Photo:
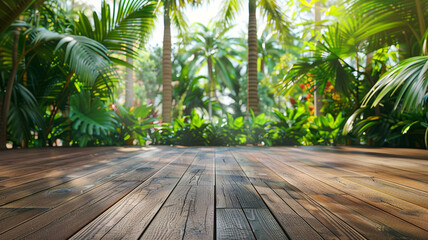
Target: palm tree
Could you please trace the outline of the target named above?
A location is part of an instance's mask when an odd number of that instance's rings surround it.
[[[247,112],[249,113],[251,108],[257,115],[259,112],[259,100],[257,86],[258,86],[257,69],[257,29],[256,10],[259,6],[262,16],[266,17],[268,21],[268,25],[281,33],[281,37],[284,39],[288,35],[289,29],[288,24],[285,20],[284,12],[276,0],[248,0],[249,12],[248,35],[248,58],[247,73],[248,77],[247,82]],[[233,20],[241,6],[241,1],[237,0],[225,0],[222,9],[222,13],[220,16],[223,21],[228,24]]]
[[[171,122],[172,104],[172,88],[171,83],[172,79],[171,42],[171,19],[175,25],[181,32],[188,27],[186,22],[182,12],[183,8],[188,4],[195,6],[200,4],[202,1],[194,0],[158,0],[163,3],[164,34],[163,41],[162,68],[162,117],[164,122]]]
[[[193,31],[189,31],[187,38],[190,38],[190,46],[189,52],[195,55],[196,59],[201,59],[195,64],[199,64],[199,69],[206,65],[207,66],[208,80],[208,91],[209,101],[208,105],[209,121],[212,122],[212,102],[213,98],[216,98],[216,93],[217,80],[220,79],[224,81],[226,85],[230,86],[229,74],[226,68],[231,65],[230,59],[233,54],[234,39],[225,36],[230,29],[231,28],[222,28],[211,23],[209,23],[207,27],[199,23],[195,23]]]
[[[46,135],[50,133],[51,127],[59,108],[67,99],[72,92],[68,91],[75,81],[81,81],[87,89],[101,89],[101,91],[110,92],[110,84],[116,77],[112,62],[130,66],[113,54],[119,51],[129,56],[134,56],[133,48],[127,48],[126,42],[131,44],[135,41],[141,45],[153,26],[153,13],[155,6],[152,2],[123,0],[114,3],[114,12],[110,12],[110,6],[103,1],[101,17],[94,13],[94,28],[86,16],[80,13],[79,20],[74,26],[75,36],[67,33],[58,33],[20,23],[19,27],[27,29],[20,38],[27,42],[17,52],[22,54],[18,56],[18,64],[23,67],[18,74],[11,72],[10,79],[16,79],[16,82],[8,81],[8,85],[16,85],[18,81],[33,81],[35,87],[43,81],[31,80],[38,76],[27,74],[32,69],[31,64],[40,64],[50,66],[54,62],[56,67],[48,67],[57,69],[62,76],[61,83],[53,82],[47,84],[63,87],[57,94],[46,99],[53,99],[54,110],[50,114],[48,126],[44,126]],[[6,142],[6,120],[2,120],[0,132],[0,147],[4,149]],[[14,51],[5,52],[0,65],[9,66],[13,59],[16,59]],[[4,107],[12,94],[8,87],[5,92],[8,99],[2,100]],[[31,99],[35,99],[31,92],[27,90],[23,92]],[[2,44],[9,44],[7,35],[3,35]],[[23,89],[20,84],[14,88]],[[44,86],[40,90],[50,90]],[[7,120],[8,114],[2,114]],[[47,78],[57,81],[58,79]]]
[[[277,37],[275,33],[269,30],[269,28],[265,28],[258,39],[258,44],[257,48],[261,58],[260,61],[260,72],[266,75],[273,70],[277,62],[285,52],[282,48]]]
[[[0,114],[1,112],[0,121],[0,149],[6,148],[6,143],[7,121],[9,113],[11,94],[12,96],[12,91],[15,80],[15,76],[18,70],[18,52],[19,32],[20,30],[17,26],[14,31],[12,54],[12,68],[9,75],[9,79],[7,82],[7,86],[5,90],[5,96],[0,96]],[[33,3],[36,1],[34,0],[0,0],[0,35],[15,21],[17,17]]]
[[[164,122],[171,122],[172,106],[172,88],[171,84],[172,78],[172,72],[171,49],[171,26],[170,15],[172,4],[172,0],[165,0],[164,3],[164,33],[163,42],[162,65],[162,118]]]

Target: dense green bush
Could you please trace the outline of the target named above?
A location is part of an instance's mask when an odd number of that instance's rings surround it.
[[[152,144],[159,145],[178,145],[193,146],[197,145],[210,146],[228,146],[245,145],[249,144],[257,146],[262,145],[272,146],[277,145],[313,145],[317,144],[328,145],[332,145],[336,144],[341,136],[341,128],[343,125],[344,118],[341,114],[334,118],[329,113],[326,117],[310,118],[304,107],[296,107],[298,108],[286,109],[284,114],[277,110],[275,112],[277,119],[270,119],[263,113],[256,116],[252,111],[244,120],[244,117],[233,118],[229,113],[227,117],[214,124],[205,122],[194,110],[191,115],[179,119],[175,119],[173,123],[169,124],[163,124],[155,131],[151,134]]]

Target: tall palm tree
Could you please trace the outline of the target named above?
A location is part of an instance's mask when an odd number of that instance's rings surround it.
[[[172,76],[171,45],[171,27],[170,14],[171,10],[172,2],[171,0],[165,0],[164,3],[164,13],[163,17],[164,23],[163,49],[162,58],[162,118],[164,122],[171,122],[172,106],[172,85],[171,87]]]
[[[208,91],[209,101],[208,103],[209,121],[212,122],[212,101],[216,96],[216,89],[218,78],[224,81],[226,85],[230,86],[230,81],[227,66],[231,66],[230,58],[232,58],[233,52],[234,39],[225,36],[230,29],[231,28],[222,28],[211,23],[206,26],[197,22],[194,26],[193,30],[188,33],[190,48],[188,52],[194,54],[199,61],[195,64],[199,64],[199,70],[206,65],[207,66],[208,80]]]
[[[257,115],[259,112],[259,100],[257,86],[258,86],[257,69],[257,29],[256,10],[258,6],[261,11],[261,15],[267,18],[269,26],[280,32],[281,39],[284,39],[288,35],[289,25],[285,18],[284,12],[276,0],[248,0],[249,13],[248,32],[248,58],[247,73],[248,77],[247,82],[247,112],[249,113],[251,108]],[[225,0],[223,3],[221,18],[225,23],[229,24],[235,17],[238,11],[242,8],[240,0]]]
[[[194,0],[159,0],[159,2],[163,4],[163,9],[164,31],[163,42],[162,65],[162,88],[163,86],[162,95],[162,117],[164,122],[171,122],[172,104],[172,88],[171,83],[172,79],[171,40],[171,20],[176,27],[182,32],[187,28],[187,23],[183,14],[182,11],[185,6],[189,4],[195,6],[200,5],[202,1]]]

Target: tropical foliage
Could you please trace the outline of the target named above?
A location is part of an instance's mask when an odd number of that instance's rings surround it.
[[[428,147],[428,2],[420,0],[305,0],[297,1],[251,0],[245,2],[234,0],[222,1],[220,14],[207,24],[197,23],[189,25],[184,14],[187,6],[196,7],[207,3],[200,1],[174,1],[126,0],[102,1],[98,11],[72,9],[75,5],[63,0],[25,1],[0,0],[0,147],[82,146],[95,145],[141,145],[152,144],[233,146],[238,145],[272,146],[279,145],[334,145],[343,144],[400,147]],[[154,29],[155,18],[161,16],[163,20],[164,39],[161,47],[148,47],[146,43]],[[244,3],[249,5],[248,30],[238,36],[233,25]],[[133,92],[134,101],[123,101],[129,92]],[[178,33],[173,41],[171,26],[177,27]],[[263,28],[258,31],[256,17]]]

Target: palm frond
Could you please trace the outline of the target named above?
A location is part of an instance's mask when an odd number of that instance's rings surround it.
[[[349,4],[348,11],[352,15],[359,16],[363,19],[370,18],[376,19],[373,26],[369,25],[370,27],[362,29],[361,31],[368,30],[369,32],[377,31],[377,34],[372,35],[369,48],[374,50],[384,43],[390,45],[398,42],[403,43],[403,45],[409,44],[412,46],[406,46],[410,49],[412,48],[416,50],[409,51],[409,56],[414,56],[419,54],[420,46],[416,47],[411,43],[416,43],[416,45],[420,42],[425,30],[421,30],[420,21],[417,21],[419,17],[423,18],[425,22],[428,22],[428,1],[420,1],[421,5],[419,10],[416,4],[417,0],[407,1],[409,0],[384,0],[380,1],[376,0],[348,0]],[[398,26],[390,26],[394,23],[402,23]],[[376,29],[375,25],[384,28],[385,29]],[[419,16],[418,10],[423,14],[425,16]],[[391,28],[385,28],[389,25]]]
[[[156,7],[156,2],[148,0],[139,0],[135,1],[131,0],[119,0],[110,5],[105,1],[102,2],[101,10],[100,14],[93,12],[94,25],[93,27],[88,17],[81,12],[79,14],[79,20],[75,25],[75,30],[76,34],[86,36],[101,43],[111,51],[116,52],[122,52],[129,56],[134,57],[136,56],[136,52],[132,46],[140,47],[148,38],[154,26],[154,14]]]
[[[80,36],[65,34],[61,34],[49,31],[43,28],[35,29],[33,43],[35,45],[47,42],[53,41],[57,44],[53,53],[60,54],[63,58],[64,62],[68,64],[71,71],[76,73],[81,80],[85,81],[88,85],[92,85],[95,81],[106,69],[110,69],[110,61],[107,55],[107,49],[100,43],[84,36]]]
[[[74,130],[78,130],[80,133],[90,135],[88,136],[106,134],[113,131],[116,125],[116,121],[113,116],[106,110],[103,102],[99,98],[95,97],[96,98],[91,97],[89,92],[84,91],[72,96],[70,103],[70,118],[72,122],[72,126]]]
[[[6,28],[10,26],[17,17],[33,3],[37,1],[35,0],[0,0],[0,34],[7,29]]]
[[[428,86],[428,56],[420,56],[407,59],[402,62],[397,66],[384,74],[381,78],[369,92],[364,99],[362,107],[364,107],[368,104],[370,100],[378,94],[373,103],[372,106],[377,106],[384,97],[398,93],[397,99],[394,108],[396,110],[400,103],[402,103],[401,107],[401,111],[415,111],[420,109],[427,101],[428,96],[427,92]]]
[[[276,1],[278,0],[260,0],[258,6],[259,4],[262,15],[266,17],[268,21],[268,25],[280,33],[280,39],[286,39],[289,37],[290,33],[290,24],[286,19],[285,12],[281,7],[281,5]]]
[[[25,87],[21,83],[16,83],[14,86],[10,109],[8,117],[8,131],[12,134],[12,139],[19,143],[25,140],[27,141],[31,139],[31,131],[36,131],[37,128],[43,128],[43,122],[42,117],[38,108],[38,104],[36,99],[32,93]]]
[[[223,0],[220,7],[221,11],[217,20],[224,23],[226,25],[231,25],[234,20],[239,12],[240,9],[242,9],[242,2],[244,1],[234,0]]]

